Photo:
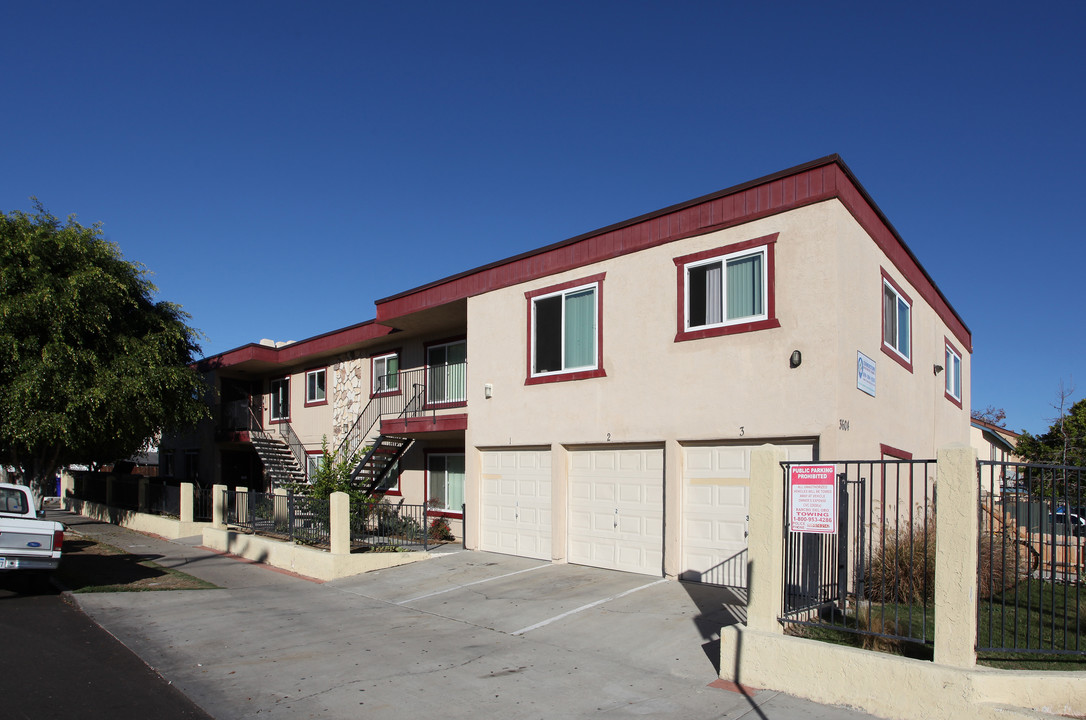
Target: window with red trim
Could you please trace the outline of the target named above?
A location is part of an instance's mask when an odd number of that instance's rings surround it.
[[[945,340],[945,362],[944,366],[945,382],[945,397],[959,407],[962,407],[962,355],[949,340]]]
[[[462,512],[464,500],[465,458],[464,453],[429,453],[427,457],[427,503],[431,512],[455,514],[459,516]]]
[[[602,284],[603,274],[526,293],[529,306],[528,384],[604,376],[602,361]]]
[[[327,372],[325,368],[306,371],[306,398],[305,402],[306,406],[327,404],[326,380]]]
[[[371,395],[393,394],[399,391],[399,352],[390,352],[371,357],[371,376],[372,380]]]
[[[882,351],[911,372],[912,368],[911,351],[912,320],[911,313],[912,300],[894,280],[883,269],[882,296]]]
[[[777,234],[751,240],[676,258],[678,294],[678,326],[676,342],[779,327],[775,314],[774,250]]]

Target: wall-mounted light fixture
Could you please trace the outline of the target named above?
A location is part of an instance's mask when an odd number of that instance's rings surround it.
[[[491,399],[493,394],[493,385],[487,382],[484,386],[484,395],[485,399]]]
[[[940,373],[944,370],[944,366],[937,364],[933,365],[934,374],[937,375]]]
[[[794,369],[800,366],[802,362],[802,353],[798,350],[794,350],[790,357],[790,367]]]

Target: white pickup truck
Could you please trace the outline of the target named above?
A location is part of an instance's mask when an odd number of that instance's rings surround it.
[[[56,569],[60,561],[65,527],[61,523],[43,519],[35,509],[30,489],[24,486],[4,483],[0,483],[0,571],[23,570],[50,571]]]

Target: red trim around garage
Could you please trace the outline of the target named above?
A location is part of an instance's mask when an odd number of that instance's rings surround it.
[[[880,452],[883,457],[889,456],[892,458],[902,460],[912,460],[914,455],[910,452],[898,449],[888,445],[880,443]]]

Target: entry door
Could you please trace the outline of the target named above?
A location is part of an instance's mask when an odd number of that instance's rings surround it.
[[[552,559],[551,536],[551,454],[549,450],[527,449],[499,450],[482,452],[481,532],[480,549],[489,551],[547,560]]]
[[[466,398],[466,340],[452,343],[430,346],[427,350],[427,403],[435,403],[463,402]]]
[[[658,576],[663,574],[663,448],[640,448],[571,450],[569,476],[570,490],[569,539],[568,560],[572,563]]]

